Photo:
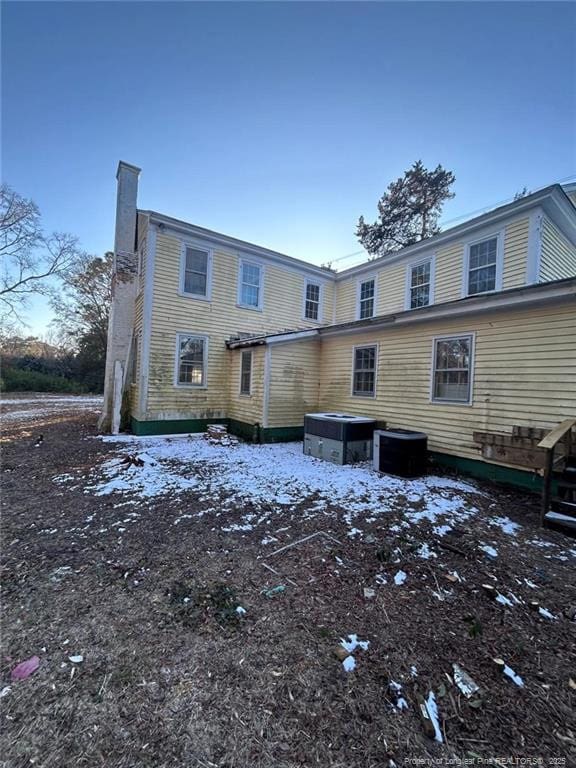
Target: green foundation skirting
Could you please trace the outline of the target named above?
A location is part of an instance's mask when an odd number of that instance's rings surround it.
[[[202,419],[164,420],[139,421],[132,417],[131,422],[131,429],[134,434],[139,436],[169,434],[204,432],[209,424],[228,424],[228,419],[224,418]]]
[[[449,467],[471,476],[517,487],[534,492],[540,492],[542,485],[542,477],[534,472],[521,470],[487,462],[440,453],[430,452],[429,455],[432,461],[442,466]]]
[[[231,433],[249,442],[260,443],[269,443],[299,441],[303,439],[303,426],[285,427],[272,427],[264,428],[259,425],[225,418],[141,421],[132,418],[131,423],[132,432],[138,436],[169,434],[204,432],[209,424],[226,424]],[[542,477],[534,472],[521,470],[481,461],[442,453],[430,452],[429,456],[432,462],[438,465],[455,469],[463,474],[490,481],[510,485],[534,492],[540,492],[542,487]]]

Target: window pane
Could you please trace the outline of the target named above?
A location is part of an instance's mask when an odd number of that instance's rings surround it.
[[[411,290],[411,308],[417,308],[429,305],[429,285],[423,285],[421,286],[413,287]]]
[[[318,303],[313,302],[309,300],[306,300],[305,305],[305,316],[307,319],[318,320]]]
[[[251,350],[246,352],[242,352],[241,361],[241,371],[240,394],[250,394],[251,390],[251,376],[252,354]]]
[[[187,246],[186,251],[184,275],[184,292],[203,296],[207,295],[208,253],[204,251],[188,247]]]
[[[256,286],[244,284],[243,283],[241,291],[241,303],[250,306],[258,307],[259,303],[259,288]]]
[[[260,269],[257,265],[247,264],[243,264],[242,271],[242,282],[248,284],[255,286],[258,286],[260,281]]]
[[[496,263],[497,245],[497,238],[492,238],[492,239],[479,243],[475,244],[470,247],[470,268],[473,269],[483,266],[491,265]]]
[[[186,250],[186,269],[206,274],[207,270],[207,266],[208,256],[207,252],[187,247]]]
[[[360,319],[364,319],[373,317],[374,311],[374,302],[371,297],[370,299],[362,300],[360,304]]]
[[[365,282],[361,283],[360,290],[360,300],[362,301],[366,299],[372,298],[374,295],[374,280],[370,280]]]
[[[468,291],[469,294],[475,294],[495,290],[496,282],[496,265],[487,267],[483,267],[470,271]]]
[[[186,271],[185,274],[184,293],[192,293],[198,295],[206,295],[206,275],[204,275],[193,272]]]
[[[471,340],[467,337],[437,340],[436,344],[433,389],[433,395],[434,399],[458,402],[468,402],[470,398],[470,366]]]
[[[430,264],[428,261],[427,263],[416,266],[412,268],[411,283],[411,287],[421,286],[429,283],[430,279]]]
[[[354,350],[353,390],[353,394],[364,395],[374,395],[375,389],[376,347],[362,347]]]
[[[315,302],[319,302],[320,286],[318,285],[308,283],[306,287],[306,299]]]
[[[179,383],[197,385],[203,385],[204,381],[204,348],[205,342],[202,338],[190,336],[181,336],[179,339],[179,366],[178,379]]]

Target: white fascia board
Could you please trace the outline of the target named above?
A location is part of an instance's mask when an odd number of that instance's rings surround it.
[[[277,344],[310,339],[317,337],[319,333],[319,329],[311,329],[304,331],[284,334],[267,337],[265,341],[266,345],[273,345]]]

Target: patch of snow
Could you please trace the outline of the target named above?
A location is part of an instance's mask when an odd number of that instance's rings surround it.
[[[320,513],[338,516],[347,524],[352,537],[362,532],[355,522],[362,517],[375,520],[396,509],[396,496],[410,494],[423,508],[405,512],[405,519],[399,528],[425,520],[437,525],[435,531],[442,536],[453,524],[465,520],[479,511],[464,494],[479,492],[473,485],[459,481],[432,476],[416,480],[408,480],[377,474],[367,465],[335,465],[303,454],[300,443],[256,445],[240,443],[233,447],[211,444],[200,436],[171,438],[119,436],[101,438],[117,445],[121,456],[106,461],[94,470],[85,491],[100,496],[114,493],[149,498],[192,491],[219,502],[219,512],[235,511],[249,499],[252,509],[261,510],[264,506],[268,515],[291,511],[308,498],[315,499],[310,507],[299,513],[305,518]],[[144,467],[128,465],[121,460],[135,451],[144,462]],[[255,519],[248,520],[244,514],[239,527],[229,530],[251,530],[244,525],[255,526]]]
[[[408,704],[405,698],[401,695],[402,689],[402,685],[394,681],[390,681],[389,684],[390,689],[394,692],[396,696],[396,700],[395,704],[396,708],[400,710],[404,709],[408,709]]]
[[[556,616],[546,609],[541,607],[539,607],[539,614],[544,617],[549,619],[556,620],[558,616]]]
[[[235,610],[238,615],[241,616],[246,614],[248,612],[241,606],[237,606]]]
[[[437,558],[437,554],[431,549],[427,543],[423,543],[416,552],[417,556],[423,559]]]
[[[487,523],[492,526],[498,527],[504,532],[510,535],[515,536],[521,527],[519,524],[513,521],[507,516],[503,516],[501,517],[495,517],[487,519]]]
[[[525,578],[524,577],[524,582],[525,582],[527,586],[533,589],[537,589],[538,587],[538,585],[537,585],[531,581]]]
[[[343,660],[342,665],[345,671],[349,672],[353,671],[356,665],[356,661],[354,657],[355,656],[350,655]]]
[[[410,673],[413,678],[415,678],[418,676],[417,667],[414,665],[413,664],[410,668]]]
[[[479,549],[483,551],[490,556],[494,558],[498,556],[498,552],[493,546],[485,544],[479,545]]]
[[[394,579],[394,583],[397,585],[401,585],[405,582],[407,578],[407,573],[402,570],[400,570],[395,574]]]
[[[496,598],[496,602],[508,606],[513,607],[513,605],[512,601],[503,595],[502,594],[498,594]]]
[[[350,653],[352,653],[359,647],[363,650],[367,650],[369,646],[369,641],[360,641],[356,634],[349,634],[347,640],[342,638],[340,644],[342,647]]]
[[[450,525],[439,525],[441,526],[437,526],[433,527],[433,532],[437,535],[441,537],[445,536],[448,533],[453,529]]]

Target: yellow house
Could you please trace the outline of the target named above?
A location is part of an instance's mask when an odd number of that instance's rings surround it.
[[[122,392],[133,432],[140,435],[201,431],[210,423],[226,423],[231,431],[255,442],[301,439],[305,413],[336,410],[371,417],[392,426],[426,431],[433,458],[471,472],[531,485],[521,450],[496,450],[486,434],[512,434],[522,428],[549,429],[576,411],[576,185],[547,187],[392,254],[338,273],[153,211],[136,210],[138,167],[119,163],[113,308],[110,323],[103,427],[118,429]]]

